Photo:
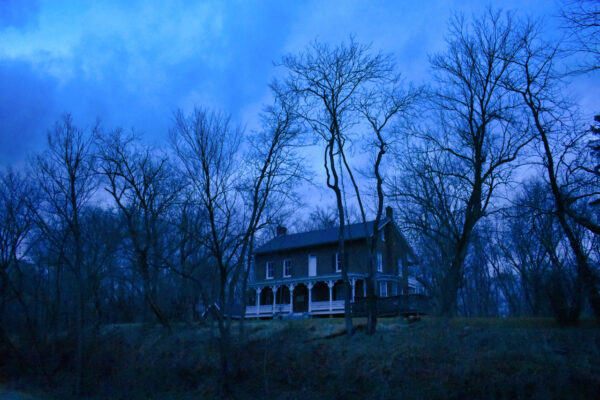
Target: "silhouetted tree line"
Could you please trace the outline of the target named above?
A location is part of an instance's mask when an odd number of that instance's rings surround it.
[[[274,225],[284,223],[313,228],[340,226],[339,246],[344,278],[346,274],[343,227],[348,222],[380,221],[384,204],[394,205],[396,222],[413,244],[418,260],[410,272],[425,286],[441,316],[553,316],[562,324],[575,324],[586,309],[600,320],[598,185],[598,116],[592,128],[569,97],[569,83],[573,77],[598,70],[598,3],[582,1],[565,6],[564,19],[569,36],[558,44],[545,38],[541,23],[490,10],[478,18],[453,17],[449,27],[446,50],[431,56],[432,77],[427,87],[405,83],[392,58],[352,39],[335,47],[315,41],[301,53],[285,56],[279,66],[288,74],[271,85],[274,103],[263,110],[260,130],[248,132],[235,125],[227,114],[202,108],[174,114],[168,149],[150,147],[137,132],[95,126],[83,129],[67,114],[49,131],[46,149],[21,170],[4,169],[0,179],[0,341],[22,365],[51,381],[64,364],[51,356],[56,338],[69,337],[75,342],[72,368],[76,372],[75,393],[84,392],[86,354],[106,324],[156,321],[169,331],[173,323],[198,321],[209,304],[219,305],[214,314],[225,391],[234,366],[230,365],[232,314],[244,314],[253,248],[271,237]],[[335,198],[335,208],[298,212],[301,201],[294,191],[311,179],[301,148],[321,144],[326,184]],[[371,242],[368,296],[374,302],[375,261]],[[376,331],[376,310],[371,309],[367,332]],[[353,333],[352,317],[347,313],[347,334]],[[243,321],[237,336],[244,341]]]

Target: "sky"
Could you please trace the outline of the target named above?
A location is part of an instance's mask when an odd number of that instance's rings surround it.
[[[472,0],[370,1],[287,0],[205,1],[70,1],[0,0],[0,166],[18,165],[44,148],[47,132],[64,113],[71,113],[77,125],[87,127],[99,119],[105,128],[134,127],[149,142],[159,145],[166,144],[173,113],[177,108],[188,112],[196,106],[218,109],[231,114],[234,121],[249,129],[258,129],[259,112],[270,101],[269,82],[283,73],[275,64],[283,55],[302,51],[313,38],[336,44],[353,34],[359,42],[372,44],[373,49],[392,54],[405,78],[418,84],[424,83],[428,75],[428,55],[443,50],[447,23],[452,14],[480,15],[488,5],[484,2]],[[557,26],[558,4],[552,1],[494,1],[493,6],[547,20],[550,27]],[[598,103],[589,89],[590,83],[598,87],[598,76],[575,85],[574,89],[582,102],[593,108]]]

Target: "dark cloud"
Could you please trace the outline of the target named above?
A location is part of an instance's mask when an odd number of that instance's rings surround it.
[[[0,164],[21,160],[24,155],[42,147],[45,139],[44,132],[64,113],[71,113],[78,126],[89,127],[99,118],[105,130],[120,126],[126,128],[134,127],[151,142],[160,143],[166,139],[172,120],[172,112],[178,108],[190,109],[193,105],[221,108],[230,113],[238,120],[245,106],[260,99],[267,88],[273,61],[280,57],[288,32],[292,8],[275,4],[267,5],[241,5],[227,10],[222,17],[222,29],[210,44],[203,43],[207,38],[202,36],[202,30],[188,36],[189,43],[164,43],[165,38],[137,38],[112,32],[84,30],[71,50],[67,59],[40,53],[34,54],[29,62],[1,61],[0,82],[5,89],[0,95],[0,111],[2,118],[0,125]],[[200,51],[170,58],[164,56],[164,52],[171,51],[171,45],[183,49],[199,47]],[[281,22],[265,29],[274,20]],[[51,76],[60,76],[59,82]]]
[[[0,164],[7,164],[22,160],[24,155],[30,151],[38,149],[43,141],[44,133],[51,124],[56,115],[56,104],[57,84],[55,80],[36,71],[28,62],[16,60],[0,60],[0,112]]]
[[[127,128],[134,127],[154,143],[161,143],[166,139],[173,111],[178,108],[188,110],[195,105],[220,108],[233,115],[235,121],[246,124],[260,111],[262,101],[268,98],[268,83],[278,71],[272,63],[286,53],[299,51],[313,38],[336,42],[355,32],[358,39],[367,43],[373,40],[375,48],[394,53],[401,68],[409,78],[419,80],[427,73],[427,52],[444,46],[442,30],[451,6],[441,7],[436,2],[429,6],[379,2],[349,2],[342,8],[318,1],[298,2],[271,1],[226,3],[216,2],[190,3],[186,8],[142,1],[73,2],[57,0],[39,5],[36,1],[0,0],[0,165],[24,160],[26,154],[39,150],[44,144],[45,133],[63,113],[70,112],[77,124],[86,127],[100,119],[107,130],[117,126]],[[437,29],[430,29],[433,20]]]
[[[31,24],[35,24],[37,21],[37,16],[39,9],[39,0],[0,0],[0,28],[13,27],[21,29]]]

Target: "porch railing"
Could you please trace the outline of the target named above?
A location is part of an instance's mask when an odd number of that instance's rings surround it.
[[[267,305],[260,305],[259,311],[257,314],[257,306],[246,306],[246,316],[251,317],[255,315],[268,315],[280,313],[290,313],[290,304],[277,304],[273,307],[272,303]],[[326,312],[330,310],[330,304],[332,311],[338,311],[344,309],[344,300],[335,300],[330,303],[329,301],[325,301],[311,302],[311,312]]]

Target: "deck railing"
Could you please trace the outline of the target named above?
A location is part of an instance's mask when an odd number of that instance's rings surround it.
[[[246,306],[246,316],[250,317],[258,315],[269,315],[281,313],[290,313],[290,304],[276,304],[274,307],[271,303],[267,305],[260,305],[259,312],[257,312],[257,306]],[[330,303],[329,301],[325,301],[311,302],[310,307],[311,312],[320,313],[318,312],[339,311],[344,309],[344,300],[335,300]]]
[[[272,303],[267,305],[260,305],[259,313],[257,313],[257,306],[246,306],[246,316],[250,317],[257,314],[261,315],[267,314],[269,315],[275,313],[290,313],[290,304],[277,304],[273,307]]]
[[[331,310],[334,311],[343,310],[344,308],[344,301],[342,300],[333,300],[330,305],[330,301],[325,301],[311,302],[311,311],[316,311],[314,312],[323,311],[329,311],[331,306]]]

